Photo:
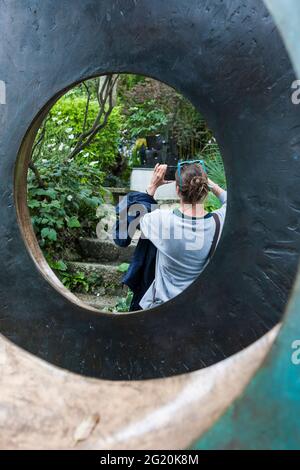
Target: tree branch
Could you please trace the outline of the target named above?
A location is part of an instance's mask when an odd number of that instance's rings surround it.
[[[31,160],[29,164],[29,168],[31,169],[35,176],[39,187],[45,189],[46,187],[45,183],[44,182],[41,177],[39,172],[33,161]]]
[[[116,84],[119,77],[118,75],[114,76],[110,75],[105,77],[104,84],[100,87],[100,79],[97,95],[97,97],[100,108],[92,126],[89,130],[85,131],[86,124],[87,120],[88,108],[86,108],[86,113],[85,120],[84,129],[82,133],[79,137],[74,149],[71,152],[66,159],[67,160],[72,159],[89,145],[100,131],[106,126],[109,118],[111,114],[114,107],[113,100],[113,95]],[[106,109],[107,103],[108,105],[108,109]]]
[[[48,122],[51,117],[51,113],[50,112],[45,120],[44,120],[38,140],[35,143],[32,149],[31,155],[31,159],[29,163],[29,168],[34,174],[36,178],[39,187],[45,189],[45,184],[39,172],[39,171],[34,162],[34,160],[39,158],[43,145],[42,145],[45,137],[46,131],[46,127]]]
[[[88,115],[90,102],[91,97],[91,93],[90,89],[86,83],[84,82],[83,81],[83,86],[85,87],[87,94],[87,99],[85,112],[83,125],[83,129],[82,133],[84,133],[86,128]]]

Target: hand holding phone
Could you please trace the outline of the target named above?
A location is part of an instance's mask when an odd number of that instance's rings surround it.
[[[166,165],[157,164],[154,169],[154,172],[152,177],[151,182],[147,190],[147,193],[153,197],[157,189],[161,186],[172,183],[172,181],[167,179],[166,177],[168,166]]]
[[[165,177],[166,180],[170,182],[174,182],[176,180],[176,176],[177,166],[168,166]]]

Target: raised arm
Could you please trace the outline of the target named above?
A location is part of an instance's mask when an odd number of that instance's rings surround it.
[[[150,184],[147,189],[147,194],[153,197],[159,187],[168,184],[173,182],[165,180],[165,178],[168,166],[166,165],[157,164],[154,169],[154,171]]]
[[[222,205],[222,206],[219,210],[215,211],[214,212],[219,215],[221,222],[222,227],[223,225],[225,220],[227,208],[227,191],[222,188],[211,180],[209,178],[208,180],[209,186],[212,192],[220,201]]]
[[[211,190],[214,195],[219,198],[219,199],[222,203],[227,194],[227,192],[218,185],[208,178],[208,183]]]

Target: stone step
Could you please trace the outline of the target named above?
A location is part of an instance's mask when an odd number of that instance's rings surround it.
[[[87,278],[93,278],[92,281],[93,285],[95,282],[95,277],[98,284],[99,290],[99,294],[104,295],[124,295],[124,289],[122,285],[122,279],[124,275],[124,272],[121,272],[119,268],[120,264],[110,263],[103,264],[97,263],[75,262],[66,262],[69,269],[72,273],[80,272],[85,274]]]
[[[116,307],[118,303],[120,300],[120,296],[99,295],[81,294],[76,294],[76,295],[80,300],[86,304],[99,310],[99,311],[111,313],[116,313],[117,311]],[[125,293],[124,296],[126,295]]]
[[[125,248],[121,248],[116,245],[112,242],[108,240],[103,240],[88,238],[81,238],[79,242],[82,252],[83,258],[87,260],[87,261],[105,263],[120,262],[118,263],[130,262],[133,255],[137,244],[133,242],[129,247]]]
[[[130,192],[130,190],[131,189],[127,188],[106,187],[104,188],[106,191],[106,196],[105,198],[107,202],[113,202],[115,206],[116,205],[120,202],[120,200]]]

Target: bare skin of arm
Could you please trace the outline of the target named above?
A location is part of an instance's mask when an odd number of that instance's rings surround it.
[[[167,181],[166,182],[165,177],[167,170],[167,165],[163,165],[157,164],[154,169],[154,171],[151,182],[147,189],[147,193],[151,196],[154,196],[158,188],[161,186],[172,183],[172,181]],[[208,178],[208,183],[211,190],[216,197],[220,197],[224,191],[221,187]]]
[[[147,189],[147,194],[154,197],[155,194],[157,190],[160,186],[172,183],[172,181],[166,181],[165,178],[166,173],[167,169],[167,165],[163,165],[157,164],[154,169],[154,171],[151,182]]]
[[[208,177],[208,183],[211,190],[214,195],[219,198],[222,194],[224,191],[224,189],[223,189],[211,180]]]

